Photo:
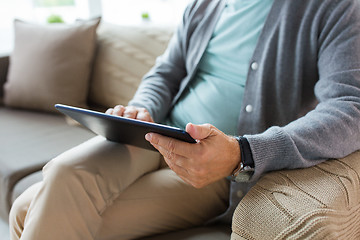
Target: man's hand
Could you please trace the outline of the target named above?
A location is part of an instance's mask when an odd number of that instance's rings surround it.
[[[123,117],[135,119],[150,122],[154,122],[150,114],[145,108],[141,108],[133,106],[128,106],[118,105],[113,108],[109,108],[105,113],[110,115],[114,115]]]
[[[194,144],[188,143],[153,133],[148,133],[145,137],[164,157],[165,160],[169,167],[180,177],[186,182],[197,188],[201,188],[214,182],[230,175],[240,162],[240,148],[237,140],[233,137],[228,136],[210,124],[196,125],[189,123],[186,127],[186,131],[199,142]]]

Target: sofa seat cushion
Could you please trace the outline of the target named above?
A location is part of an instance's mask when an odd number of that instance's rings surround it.
[[[172,240],[228,240],[230,239],[231,231],[231,226],[227,225],[213,225],[211,226],[201,227],[197,227],[180,231],[173,232],[154,236],[146,238],[141,238],[144,240],[167,240],[171,239]]]
[[[11,199],[11,193],[16,182],[28,175],[39,170],[51,159],[70,148],[94,136],[93,133],[83,128],[67,124],[64,117],[60,115],[11,109],[0,106],[0,166],[1,164],[0,173],[0,216],[7,220]]]
[[[42,181],[43,178],[42,171],[39,170],[39,171],[32,173],[19,180],[15,185],[11,194],[11,204],[13,204],[17,197],[18,197],[28,188],[34,184],[39,182]]]

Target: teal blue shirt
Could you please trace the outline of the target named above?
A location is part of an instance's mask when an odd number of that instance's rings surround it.
[[[209,123],[215,126],[227,134],[234,135],[237,133],[237,126],[243,95],[246,80],[250,61],[258,39],[273,2],[273,0],[229,0],[217,23],[210,41],[200,62],[196,75],[169,115],[167,124],[183,128],[190,122],[197,124]]]

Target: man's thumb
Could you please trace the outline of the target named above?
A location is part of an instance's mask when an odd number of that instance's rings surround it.
[[[188,123],[186,126],[186,132],[188,132],[192,138],[196,139],[197,140],[201,140],[207,138],[211,133],[211,125],[209,124],[196,125],[191,123]]]

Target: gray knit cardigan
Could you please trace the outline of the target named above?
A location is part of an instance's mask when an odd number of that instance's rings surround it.
[[[239,193],[246,193],[261,175],[268,171],[309,167],[331,158],[340,158],[360,149],[360,0],[274,0],[273,4],[250,62],[244,97],[239,100],[240,116],[238,122],[238,134],[243,135],[248,139],[255,164],[255,172],[250,183],[231,183],[230,209],[224,214],[224,219],[229,222],[233,212],[241,197]],[[164,54],[158,58],[156,64],[144,78],[137,92],[129,104],[147,108],[155,120],[162,122],[194,76],[200,59],[210,39],[217,20],[226,2],[221,0],[199,0],[191,2],[186,10],[182,21]]]

